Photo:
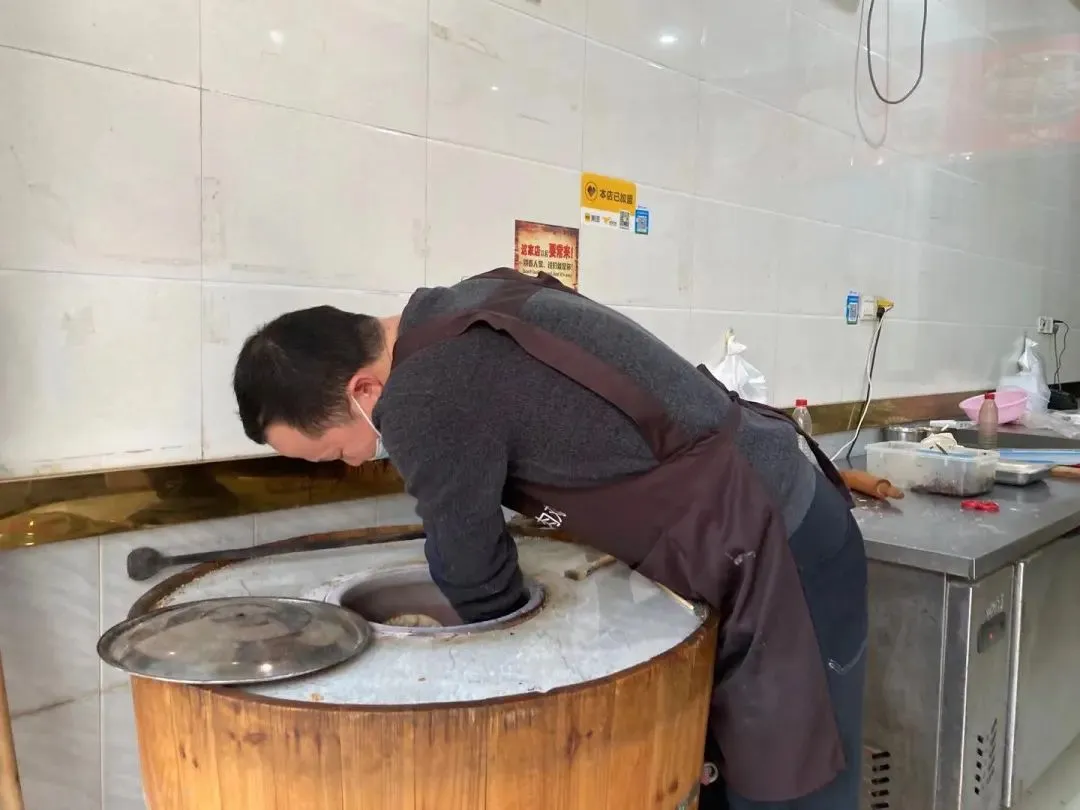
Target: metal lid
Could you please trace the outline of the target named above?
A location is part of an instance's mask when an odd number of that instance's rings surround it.
[[[124,621],[108,630],[97,643],[98,656],[109,665],[138,676],[172,682],[214,685],[242,684],[282,680],[321,671],[341,663],[360,653],[371,641],[372,631],[365,619],[340,606],[317,601],[280,597],[228,597],[202,600],[170,606]]]

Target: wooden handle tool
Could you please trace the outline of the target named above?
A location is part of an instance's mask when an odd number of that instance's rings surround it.
[[[139,547],[128,553],[127,570],[129,578],[136,581],[144,581],[152,578],[168,568],[208,563],[237,562],[299,552],[340,549],[379,543],[425,538],[423,529],[392,532],[378,527],[304,535],[282,541],[235,548],[175,555],[170,555],[149,547]],[[547,535],[548,531],[527,518],[519,517],[508,522],[509,531],[524,531],[531,535]]]
[[[1080,468],[1067,466],[1056,466],[1051,469],[1050,474],[1053,478],[1063,479],[1080,480]]]
[[[236,562],[300,552],[340,549],[377,543],[417,539],[425,537],[423,530],[415,530],[381,535],[376,529],[359,529],[300,536],[276,543],[268,543],[252,546],[176,555],[169,555],[148,547],[140,547],[129,552],[127,559],[127,570],[130,580],[145,581],[172,567],[207,563]]]
[[[595,560],[575,568],[568,569],[564,572],[564,576],[569,579],[576,581],[583,581],[600,569],[607,567],[617,562],[616,558],[610,555],[605,555]]]
[[[3,672],[2,659],[0,659],[0,810],[25,810],[19,778],[12,725]]]

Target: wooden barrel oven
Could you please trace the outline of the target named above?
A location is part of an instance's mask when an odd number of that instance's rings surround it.
[[[135,677],[132,684],[145,794],[149,810],[625,810],[696,808],[716,637],[716,622],[620,564],[599,570],[581,582],[563,575],[597,555],[579,546],[537,537],[520,537],[520,565],[542,601],[508,623],[480,631],[388,628],[378,611],[401,608],[379,583],[419,582],[426,569],[421,541],[382,544],[198,568],[167,579],[133,607],[133,617],[160,606],[219,596],[293,596],[359,606],[376,631],[374,642],[359,656],[331,670],[283,682],[240,687],[193,686]],[[422,602],[438,591],[425,579],[431,590],[415,589],[412,597]],[[409,608],[434,615],[442,608],[426,602]]]

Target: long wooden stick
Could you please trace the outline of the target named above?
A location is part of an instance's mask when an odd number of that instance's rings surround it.
[[[586,579],[598,570],[614,564],[617,562],[616,558],[610,555],[603,555],[602,557],[575,568],[564,570],[564,576],[569,579],[577,581],[581,581]]]
[[[3,671],[2,658],[0,658],[0,810],[25,810],[22,794],[15,751],[13,731]]]

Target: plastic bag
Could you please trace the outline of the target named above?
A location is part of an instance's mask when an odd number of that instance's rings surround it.
[[[1046,413],[1050,395],[1050,389],[1045,379],[1044,364],[1038,352],[1038,343],[1024,336],[1014,350],[1003,362],[1002,373],[997,389],[1018,388],[1024,390],[1028,395],[1027,412],[1037,414]]]
[[[767,403],[768,392],[765,376],[760,370],[747,361],[743,355],[747,347],[736,340],[733,330],[728,329],[722,342],[713,353],[717,357],[706,364],[710,373],[728,389],[738,394],[742,399],[760,403]]]
[[[1080,439],[1080,426],[1075,415],[1053,412],[1028,412],[1021,420],[1022,424],[1028,428],[1047,430],[1070,439]]]

